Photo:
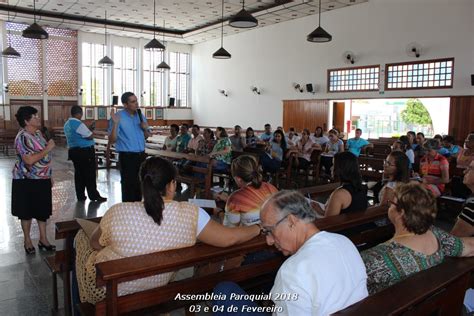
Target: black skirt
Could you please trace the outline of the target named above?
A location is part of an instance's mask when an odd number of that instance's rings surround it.
[[[46,221],[52,213],[52,186],[51,179],[12,179],[12,203],[11,207],[13,216],[17,216],[20,220],[29,220],[33,218],[42,221]]]

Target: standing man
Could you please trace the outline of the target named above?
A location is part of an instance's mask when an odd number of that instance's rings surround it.
[[[139,179],[139,169],[141,164],[145,159],[145,140],[150,136],[149,129],[146,119],[138,108],[138,103],[137,98],[133,92],[125,92],[121,97],[121,101],[124,107],[124,109],[112,114],[108,130],[110,143],[116,143],[115,147],[119,155],[119,159],[121,179],[122,202],[128,202],[141,201],[142,197]]]
[[[352,153],[357,157],[359,157],[361,150],[370,147],[368,148],[373,148],[373,144],[370,143],[366,140],[361,138],[362,133],[361,129],[357,128],[355,134],[355,138],[352,138],[347,141],[346,145],[346,149]]]
[[[81,107],[76,105],[71,108],[71,119],[70,117],[64,126],[64,132],[66,137],[69,150],[68,153],[69,158],[73,163],[75,171],[74,176],[76,195],[78,201],[82,201],[86,200],[85,189],[87,189],[87,195],[91,201],[102,202],[106,201],[108,199],[101,196],[97,189],[96,182],[96,165],[94,144],[92,132],[95,126],[91,125],[90,130],[81,120],[83,115],[83,111]]]

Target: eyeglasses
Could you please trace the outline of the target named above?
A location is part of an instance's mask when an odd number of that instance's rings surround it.
[[[262,227],[261,229],[261,233],[262,235],[267,236],[271,234],[273,235],[273,232],[279,224],[283,222],[290,214],[288,214],[282,218],[277,222],[273,225],[272,226]]]
[[[384,163],[385,166],[395,166],[395,164],[391,164],[388,160],[385,160]]]

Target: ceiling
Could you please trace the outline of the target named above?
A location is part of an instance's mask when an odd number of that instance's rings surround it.
[[[37,20],[40,25],[45,26],[79,29],[88,32],[103,32],[104,13],[107,9],[108,28],[111,34],[132,37],[152,38],[154,26],[153,15],[153,0],[36,0]],[[162,30],[165,34],[165,40],[179,43],[194,44],[214,39],[220,37],[221,17],[221,0],[156,0],[156,27],[157,35],[162,36]],[[245,2],[245,8],[253,14],[259,21],[259,28],[318,13],[318,1],[288,0],[250,0]],[[10,20],[14,22],[32,22],[33,0],[0,0],[0,16],[7,18],[7,9],[11,11]],[[321,0],[321,11],[324,12],[362,3],[369,0]],[[224,0],[224,19],[227,20],[242,8],[242,2],[238,0]],[[240,29],[231,27],[224,22],[224,36],[246,31],[249,29]],[[315,27],[318,19],[315,15]]]

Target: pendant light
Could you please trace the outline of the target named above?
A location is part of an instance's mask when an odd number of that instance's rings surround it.
[[[332,40],[332,36],[321,27],[321,0],[319,0],[319,26],[312,32],[307,36],[307,41],[319,43],[328,42]]]
[[[162,71],[166,70],[170,70],[170,66],[164,61],[164,53],[165,47],[163,44],[163,60],[157,67],[158,70],[162,70]],[[164,30],[163,33],[163,37],[162,41],[164,44],[165,40],[165,37]],[[163,30],[165,29],[165,19],[163,22]]]
[[[212,56],[213,58],[220,59],[229,59],[231,58],[231,54],[223,48],[223,34],[224,16],[223,18],[224,10],[224,0],[222,0],[222,13],[221,32],[221,46]]]
[[[110,58],[105,54],[105,56],[101,59],[99,60],[98,64],[104,66],[113,66],[114,64],[113,60]],[[105,33],[104,48],[104,52],[106,52],[107,46],[107,13],[105,10]]]
[[[8,30],[8,37],[7,35],[8,41],[8,47],[3,50],[2,52],[2,56],[6,58],[17,58],[21,57],[20,53],[17,51],[12,47],[11,48],[10,30]],[[8,17],[7,22],[10,22],[10,18],[9,11],[8,9]],[[9,5],[9,4],[7,1],[7,5]]]
[[[230,19],[229,24],[230,26],[238,28],[250,28],[255,27],[259,24],[258,23],[257,19],[252,16],[249,12],[245,10],[245,1],[243,0],[242,3],[242,9],[234,16]]]
[[[36,0],[33,0],[33,5],[34,23],[32,24],[22,32],[22,36],[27,38],[38,39],[42,40],[43,39],[48,39],[49,35],[41,26],[36,23],[36,15],[35,4]]]
[[[157,40],[156,39],[155,35],[156,23],[156,2],[155,0],[153,1],[154,7],[154,14],[153,12],[154,18],[154,27],[153,32],[154,38],[144,46],[144,49],[148,51],[163,51],[165,50],[165,46]]]

